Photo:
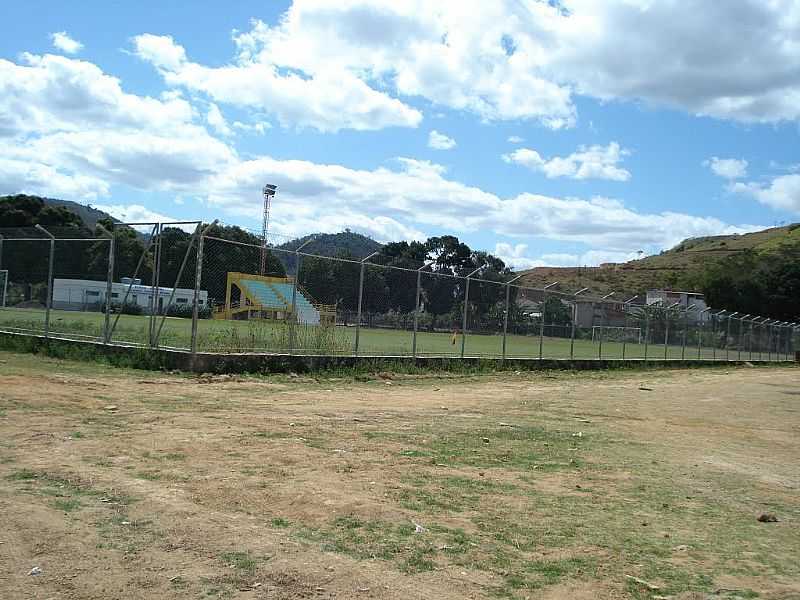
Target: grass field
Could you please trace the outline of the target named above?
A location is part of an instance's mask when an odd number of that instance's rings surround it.
[[[477,598],[611,600],[790,599],[800,595],[800,496],[798,385],[797,367],[726,367],[689,371],[509,374],[491,376],[253,377],[168,375],[0,352],[0,597],[79,599],[385,599],[392,600]],[[763,513],[773,514],[778,522],[759,522]]]
[[[269,351],[287,351],[290,346],[290,334],[287,324],[263,321],[231,321],[206,319],[199,321],[198,347],[201,351],[224,352]],[[306,352],[351,354],[354,346],[355,327],[327,327],[297,326],[297,348]],[[361,327],[358,353],[365,355],[412,355],[412,331],[368,328]],[[52,333],[96,339],[102,336],[105,315],[98,313],[52,310],[51,315],[51,329]],[[417,339],[417,355],[459,356],[461,351],[461,336],[456,336],[455,345],[451,334],[419,331]],[[141,344],[148,344],[149,316],[120,315],[113,337],[114,341]],[[44,327],[44,311],[28,309],[0,309],[0,328],[42,331]],[[167,317],[164,321],[159,345],[177,348],[189,348],[191,338],[191,320]],[[502,356],[502,334],[493,335],[468,333],[465,346],[465,356]],[[539,357],[539,338],[536,334],[527,336],[508,334],[505,351],[509,357]],[[645,359],[645,344],[623,343],[604,341],[602,348],[602,358],[614,359],[624,358]],[[569,339],[545,336],[542,348],[543,358],[570,358],[571,344]],[[575,339],[573,353],[575,358],[583,359],[598,358],[600,353],[599,343],[586,339]],[[681,339],[677,335],[666,349],[666,359],[698,358],[698,348],[693,344],[684,350],[678,344]],[[656,343],[648,345],[647,358],[651,360],[665,359],[663,339]],[[699,354],[704,359],[726,359],[726,350],[703,347]],[[753,360],[767,359],[769,354],[756,352],[752,356]],[[729,353],[731,360],[739,357],[738,349],[732,348]],[[749,360],[752,354],[745,350],[740,358]],[[583,335],[589,337],[592,332],[583,330]]]

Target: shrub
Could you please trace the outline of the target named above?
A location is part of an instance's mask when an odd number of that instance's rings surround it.
[[[188,304],[173,304],[168,307],[166,311],[167,316],[174,317],[191,319],[193,315],[193,309],[192,304],[186,303]],[[207,319],[211,318],[211,306],[201,306],[198,310],[198,318],[203,319]]]

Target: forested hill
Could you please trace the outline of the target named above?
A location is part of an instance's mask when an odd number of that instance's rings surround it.
[[[308,240],[313,239],[308,245],[303,248],[304,253],[326,256],[348,256],[359,259],[363,258],[381,248],[381,244],[374,240],[361,234],[346,230],[346,231],[334,234],[323,233],[317,234],[311,234],[282,244],[276,247],[285,250],[295,250]]]
[[[92,231],[99,220],[109,220],[116,223],[120,221],[101,210],[72,201],[21,194],[0,196],[0,227],[28,227],[37,224],[45,225],[50,224],[64,225],[70,222],[83,225]],[[65,211],[78,217],[78,221],[63,217]]]

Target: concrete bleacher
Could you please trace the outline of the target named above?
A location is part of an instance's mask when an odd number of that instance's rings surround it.
[[[293,284],[284,282],[273,282],[261,280],[243,278],[239,281],[253,302],[266,308],[286,312],[291,312]],[[297,323],[316,325],[320,323],[320,313],[298,288],[295,301],[296,305]]]

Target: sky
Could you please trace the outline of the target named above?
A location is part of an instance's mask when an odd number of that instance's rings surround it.
[[[4,3],[0,11],[5,27],[0,47],[0,194],[31,193],[88,203],[127,221],[216,219],[260,231],[263,184],[277,184],[270,229],[276,238],[348,229],[386,241],[450,234],[501,257],[513,267],[595,265],[660,252],[688,237],[747,232],[800,219],[800,0],[438,0],[321,0],[213,2],[209,0],[45,2]]]

